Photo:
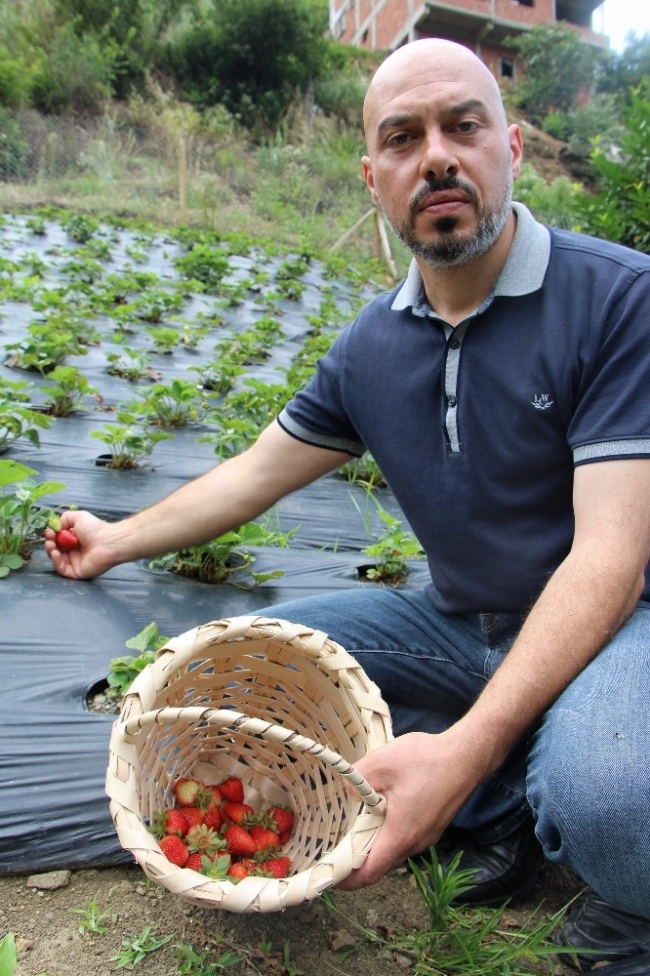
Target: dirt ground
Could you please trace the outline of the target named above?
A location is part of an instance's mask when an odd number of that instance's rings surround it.
[[[117,955],[140,935],[150,925],[149,938],[169,939],[160,949],[147,953],[134,969],[143,976],[175,976],[180,973],[208,976],[224,971],[243,976],[389,976],[413,970],[414,961],[406,956],[372,944],[361,929],[366,929],[389,942],[394,934],[405,929],[421,931],[426,928],[426,910],[411,874],[402,868],[390,874],[378,885],[359,893],[335,892],[336,912],[321,901],[306,903],[279,914],[250,915],[200,908],[149,882],[136,866],[58,873],[62,888],[43,888],[48,876],[20,876],[0,879],[0,936],[12,931],[20,954],[16,976],[104,976],[119,970]],[[536,922],[563,908],[582,886],[567,870],[548,865],[530,898],[506,912],[501,922],[507,927],[520,928],[537,908]],[[102,923],[103,932],[80,931],[93,903],[106,915]],[[179,956],[176,945],[192,946],[198,956],[205,955],[204,968],[183,969],[188,957]],[[551,976],[564,976],[572,971],[554,963],[548,968]],[[238,956],[242,962],[226,966],[229,956]]]

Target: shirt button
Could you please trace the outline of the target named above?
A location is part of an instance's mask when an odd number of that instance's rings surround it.
[[[450,348],[453,349],[457,349],[459,348],[461,343],[458,339],[453,339],[449,344]]]
[[[452,395],[448,397],[448,406],[452,408],[456,406],[457,402],[457,398],[453,395]]]

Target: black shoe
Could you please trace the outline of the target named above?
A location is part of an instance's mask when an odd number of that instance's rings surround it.
[[[564,963],[584,972],[593,968],[596,963],[611,962],[612,966],[599,967],[597,973],[609,976],[650,976],[650,920],[624,912],[611,906],[593,891],[589,891],[577,909],[568,916],[555,938],[559,946],[577,947],[574,954],[561,953],[560,957]],[[594,950],[588,953],[579,950]]]
[[[463,852],[457,869],[475,870],[474,886],[459,897],[458,902],[467,905],[495,906],[521,899],[530,893],[535,884],[544,860],[543,852],[535,836],[533,821],[531,817],[520,827],[497,844],[489,845],[478,844],[469,834],[466,840],[458,843],[452,851],[441,857],[442,866],[446,868],[459,850]]]

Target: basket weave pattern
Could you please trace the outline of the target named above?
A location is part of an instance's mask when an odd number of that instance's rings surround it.
[[[362,864],[383,821],[383,801],[352,766],[355,761],[392,737],[388,709],[378,690],[352,656],[323,633],[284,621],[251,616],[230,618],[206,624],[170,640],[133,683],[112,731],[106,785],[112,815],[121,845],[131,851],[148,877],[175,893],[198,904],[238,912],[273,912],[314,898]],[[208,878],[190,869],[174,867],[165,857],[147,826],[156,811],[173,806],[173,785],[180,776],[193,776],[207,784],[216,783],[233,774],[243,779],[246,801],[258,811],[273,803],[292,807],[297,821],[286,852],[292,860],[293,872],[287,879],[249,877],[237,884]]]

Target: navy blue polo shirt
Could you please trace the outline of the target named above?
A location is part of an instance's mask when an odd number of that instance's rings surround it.
[[[437,608],[447,613],[526,611],[570,549],[574,532],[572,494],[574,465],[615,459],[650,457],[650,257],[603,241],[542,226],[521,204],[514,204],[518,225],[509,257],[490,296],[476,311],[453,329],[429,308],[415,261],[401,286],[372,300],[339,336],[318,364],[313,380],[283,409],[278,421],[289,434],[311,444],[359,456],[368,450],[377,462],[428,557],[432,581],[428,591]]]

